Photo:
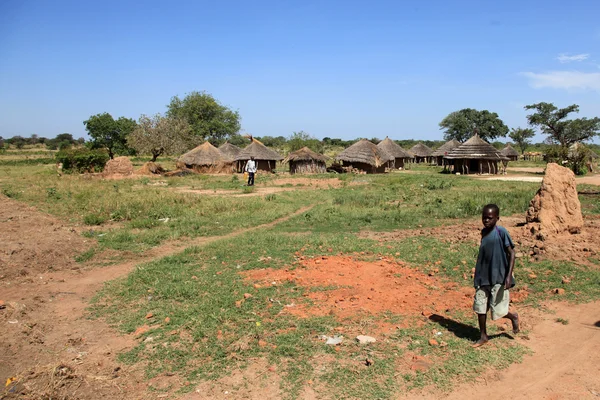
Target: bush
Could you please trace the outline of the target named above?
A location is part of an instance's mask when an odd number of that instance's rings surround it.
[[[58,152],[56,156],[56,161],[63,164],[63,171],[68,172],[76,172],[80,173],[87,172],[101,172],[109,159],[108,153],[102,149],[97,149],[91,150],[87,148],[77,148],[75,149],[65,149]]]

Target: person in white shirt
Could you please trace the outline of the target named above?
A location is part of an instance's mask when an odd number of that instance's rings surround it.
[[[248,180],[247,185],[249,186],[253,186],[254,184],[254,179],[257,168],[256,163],[253,156],[251,156],[251,159],[247,162],[245,167],[245,171],[248,172]]]

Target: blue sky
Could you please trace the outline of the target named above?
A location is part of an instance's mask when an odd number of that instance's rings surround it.
[[[37,135],[51,137],[66,131],[77,137],[86,136],[82,120],[101,112],[138,119],[141,114],[163,113],[171,97],[197,90],[212,93],[220,102],[240,112],[243,131],[259,136],[287,136],[301,129],[318,138],[390,137],[394,139],[442,139],[438,124],[448,113],[467,107],[497,112],[509,127],[526,126],[524,105],[547,100],[560,107],[579,103],[581,116],[600,116],[600,6],[599,0],[573,1],[319,1],[89,1],[48,1],[4,0],[0,2],[0,137]]]

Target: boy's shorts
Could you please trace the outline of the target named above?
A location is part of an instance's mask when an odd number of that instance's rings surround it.
[[[497,284],[493,286],[483,286],[477,287],[474,299],[473,310],[478,314],[486,314],[489,308],[491,311],[492,320],[496,320],[504,317],[508,314],[509,308],[509,290],[504,289],[506,288],[501,284]]]

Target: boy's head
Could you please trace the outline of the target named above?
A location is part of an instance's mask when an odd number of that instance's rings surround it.
[[[251,160],[254,161],[254,156],[251,156]]]
[[[499,207],[495,204],[489,204],[484,206],[482,210],[482,222],[485,228],[493,228],[499,220],[500,215]]]

